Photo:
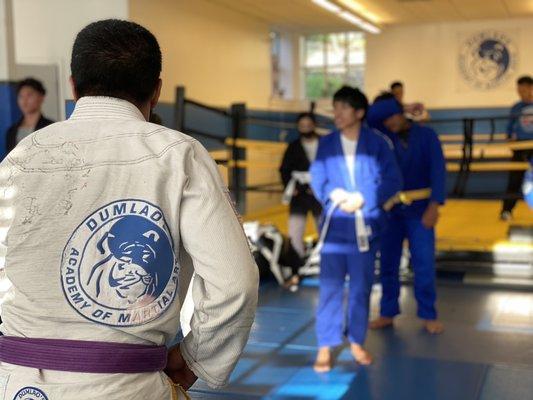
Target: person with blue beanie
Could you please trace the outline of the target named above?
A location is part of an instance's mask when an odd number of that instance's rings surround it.
[[[431,128],[420,125],[409,120],[404,116],[402,106],[392,95],[387,93],[378,97],[368,111],[367,118],[369,126],[386,134],[393,143],[396,157],[402,173],[404,191],[430,189],[428,198],[414,201],[410,205],[398,204],[391,210],[389,222],[386,230],[382,236],[381,247],[381,275],[382,291],[380,317],[372,322],[370,328],[375,329],[391,326],[395,317],[400,313],[399,298],[400,291],[399,270],[404,240],[408,240],[414,274],[414,291],[418,306],[418,317],[423,320],[425,329],[432,334],[441,333],[444,328],[442,323],[437,319],[435,277],[435,228],[439,215],[439,207],[444,204],[446,195],[446,172],[444,155],[437,135]]]

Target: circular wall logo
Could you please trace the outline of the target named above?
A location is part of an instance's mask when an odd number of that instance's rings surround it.
[[[61,267],[61,276],[64,295],[75,310],[90,321],[113,326],[127,327],[144,324],[157,318],[169,307],[175,296],[177,289],[179,267],[175,261],[172,238],[163,214],[157,206],[142,200],[127,199],[113,202],[97,210],[89,216],[79,225],[70,238],[64,249]]]
[[[512,74],[516,65],[517,52],[514,44],[508,36],[500,32],[494,31],[487,31],[474,34],[461,44],[459,59],[459,65],[461,73],[465,80],[471,85],[476,88],[483,89],[490,89],[496,87],[506,81]]]
[[[24,387],[17,392],[13,399],[14,400],[48,400],[48,398],[43,391],[37,388],[33,387]]]

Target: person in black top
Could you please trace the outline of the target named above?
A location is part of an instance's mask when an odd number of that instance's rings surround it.
[[[45,127],[55,122],[44,117],[41,110],[46,94],[46,90],[41,82],[33,78],[27,78],[18,83],[16,91],[17,93],[17,103],[23,115],[20,120],[9,128],[6,134],[6,149],[7,153],[14,149],[17,144],[23,139],[35,131]]]
[[[316,121],[314,114],[310,113],[302,113],[297,118],[298,131],[300,135],[298,139],[289,144],[285,152],[280,169],[281,176],[285,190],[284,199],[286,203],[290,203],[289,232],[290,242],[300,257],[303,257],[305,252],[303,238],[306,226],[307,214],[311,211],[317,223],[321,213],[321,206],[314,196],[309,185],[309,176],[308,172],[311,164],[315,159],[318,146],[319,138],[315,131]],[[288,282],[289,286],[297,285],[299,281],[297,271],[293,271],[294,276]]]

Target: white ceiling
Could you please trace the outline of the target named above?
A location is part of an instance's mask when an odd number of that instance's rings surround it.
[[[290,31],[329,31],[353,29],[353,25],[316,5],[309,0],[208,0],[210,1],[265,21],[274,27],[280,27]]]
[[[533,16],[533,0],[356,0],[359,4],[378,16],[383,24],[400,24],[429,22],[462,21],[476,19],[507,18]]]
[[[351,1],[355,2],[359,15],[365,17],[365,12],[369,12],[366,18],[372,22],[376,22],[380,26],[387,26],[401,24],[432,23],[450,21],[464,21],[478,19],[498,19],[522,17],[533,17],[533,0],[330,0],[347,8],[347,4]],[[312,31],[330,31],[352,29],[356,28],[337,16],[319,7],[310,0],[208,0],[262,20],[273,26],[293,31],[307,32]]]

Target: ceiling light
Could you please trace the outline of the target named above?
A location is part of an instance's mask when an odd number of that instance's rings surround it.
[[[360,18],[347,11],[343,11],[338,15],[342,18],[356,25],[359,25],[363,23],[363,20]]]
[[[321,7],[335,14],[349,22],[370,33],[377,34],[381,32],[379,28],[371,23],[355,15],[350,12],[343,9],[337,5],[327,0],[312,0],[312,2]]]
[[[364,30],[374,34],[378,34],[382,31],[379,28],[372,24],[368,22],[367,22],[351,13],[347,11],[342,11],[339,15],[340,17]]]
[[[358,1],[352,0],[338,0],[342,5],[374,23],[379,23],[381,20],[381,18],[375,14],[369,11],[365,6],[361,5]]]
[[[331,12],[335,13],[339,13],[341,10],[341,8],[327,0],[312,0],[315,4]]]

